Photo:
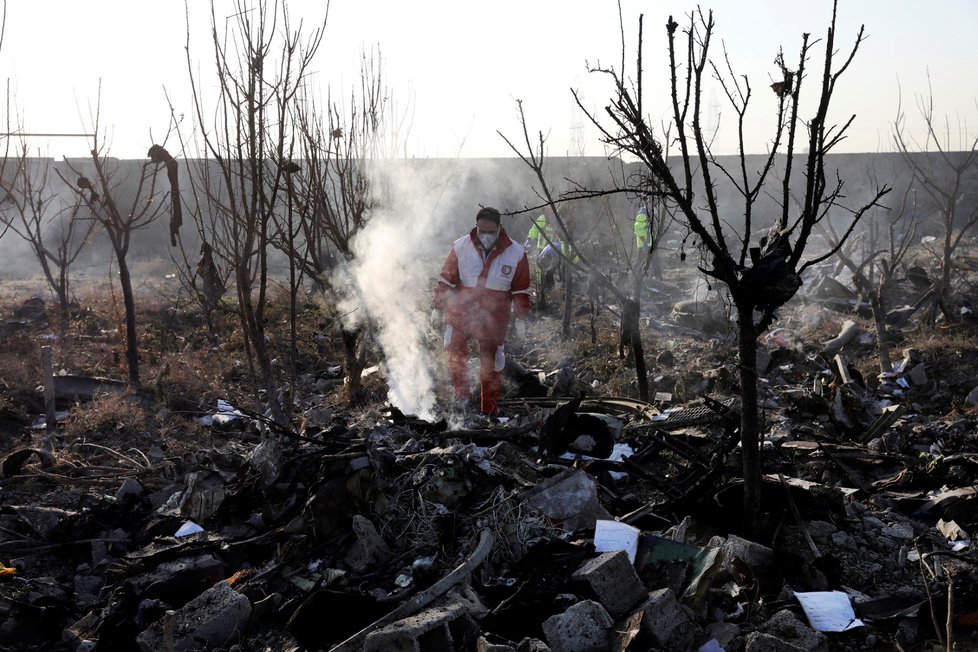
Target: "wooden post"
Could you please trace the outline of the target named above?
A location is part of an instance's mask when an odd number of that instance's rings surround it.
[[[44,395],[46,418],[46,435],[44,439],[44,448],[50,452],[53,450],[54,441],[57,431],[57,427],[55,401],[55,392],[53,379],[52,358],[52,350],[50,346],[42,346],[41,351]]]

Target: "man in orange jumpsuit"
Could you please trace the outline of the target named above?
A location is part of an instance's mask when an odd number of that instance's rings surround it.
[[[475,228],[454,242],[444,265],[434,294],[433,305],[438,310],[443,310],[446,324],[445,343],[449,359],[449,366],[456,402],[466,406],[472,396],[467,369],[469,340],[474,339],[478,346],[480,362],[481,412],[488,415],[497,414],[502,372],[505,364],[504,343],[512,311],[519,318],[524,318],[531,310],[529,265],[524,248],[512,241],[501,226],[499,210],[487,206],[477,212]]]

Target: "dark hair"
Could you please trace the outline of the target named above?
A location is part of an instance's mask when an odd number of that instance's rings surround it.
[[[499,225],[501,221],[500,212],[496,209],[492,207],[484,207],[477,212],[476,221],[483,220],[488,220],[494,222]]]

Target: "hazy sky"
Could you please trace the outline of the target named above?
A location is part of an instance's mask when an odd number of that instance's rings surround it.
[[[357,80],[360,51],[380,44],[388,89],[410,124],[403,147],[408,155],[423,157],[471,157],[511,155],[497,130],[516,140],[522,136],[514,102],[522,98],[531,130],[548,133],[548,154],[603,154],[602,146],[571,98],[570,88],[579,88],[587,108],[600,110],[612,93],[606,76],[586,72],[586,63],[618,66],[622,58],[617,4],[608,0],[498,0],[488,3],[441,0],[332,0],[324,41],[313,68],[317,86],[347,92]],[[13,127],[36,133],[87,132],[101,80],[102,125],[110,139],[109,154],[124,158],[143,157],[150,144],[164,135],[169,115],[164,88],[180,113],[191,114],[185,46],[187,39],[185,4],[177,0],[9,0],[0,66],[10,85]],[[978,1],[966,0],[841,0],[837,45],[847,53],[861,22],[869,35],[837,89],[832,116],[838,123],[857,113],[849,138],[838,151],[884,151],[890,149],[892,125],[901,93],[913,127],[917,125],[916,97],[926,93],[929,73],[938,116],[948,116],[954,145],[977,129]],[[749,77],[755,94],[748,124],[748,150],[764,152],[774,108],[775,53],[783,45],[790,68],[797,62],[802,31],[823,39],[831,12],[831,1],[717,0],[699,4],[713,9],[716,21],[715,57],[725,43],[736,72]],[[668,116],[664,24],[671,13],[682,23],[697,3],[682,0],[622,0],[628,66],[633,66],[638,13],[645,13],[645,105],[656,123]],[[208,2],[190,1],[190,58],[208,84],[213,64],[208,42],[210,22]],[[91,147],[90,138],[29,139],[31,149],[53,157],[84,155]],[[731,113],[722,94],[714,91],[705,98],[705,121],[721,121],[720,149],[728,149],[732,132],[724,128]],[[327,7],[323,0],[292,1],[287,4],[294,18],[305,17],[309,29]],[[232,4],[221,0],[216,13],[220,17],[233,13]],[[814,49],[811,72],[820,64],[823,45]],[[807,80],[810,98],[817,82],[815,74]]]

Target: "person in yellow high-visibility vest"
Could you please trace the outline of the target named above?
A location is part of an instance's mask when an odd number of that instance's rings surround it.
[[[523,248],[535,247],[537,251],[540,251],[553,241],[553,230],[550,225],[546,214],[540,214],[533,222],[528,232],[526,242]]]
[[[646,206],[642,205],[636,216],[634,222],[634,233],[636,245],[639,252],[639,263],[647,256],[651,255],[651,269],[653,277],[658,279],[662,279],[662,264],[660,254],[657,248],[653,249],[652,221]]]
[[[524,249],[526,249],[531,260],[535,260],[534,254],[543,251],[550,243],[554,241],[554,234],[552,226],[550,224],[546,213],[542,213],[533,221],[527,235],[527,239],[524,243]],[[533,273],[534,279],[538,285],[543,281],[543,275],[539,265],[534,265]]]
[[[634,221],[634,231],[636,246],[642,254],[647,254],[652,245],[651,223],[646,206],[642,206],[636,215]]]

